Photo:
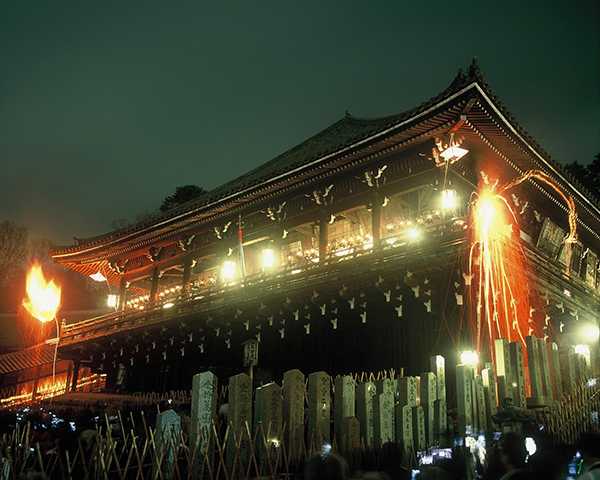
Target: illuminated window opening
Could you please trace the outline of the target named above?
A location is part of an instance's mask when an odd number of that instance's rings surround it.
[[[373,248],[372,223],[372,212],[363,206],[357,208],[336,214],[334,222],[328,227],[328,240],[329,242],[328,251],[337,257],[341,257],[353,254],[357,254]]]

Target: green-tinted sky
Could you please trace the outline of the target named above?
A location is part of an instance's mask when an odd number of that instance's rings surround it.
[[[354,116],[375,117],[406,111],[448,87],[460,68],[466,68],[476,54],[491,86],[515,117],[557,161],[589,163],[600,150],[600,9],[598,0],[505,2],[441,2],[297,0],[184,1],[80,0],[3,0],[0,13],[0,218],[28,227],[33,237],[45,237],[60,244],[72,244],[72,237],[89,237],[108,232],[111,219],[128,218],[155,207],[179,185],[196,184],[209,190],[265,162],[341,118],[348,109]]]

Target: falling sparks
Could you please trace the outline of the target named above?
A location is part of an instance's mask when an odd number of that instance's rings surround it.
[[[51,280],[47,282],[43,274],[40,263],[35,263],[28,272],[26,287],[28,298],[23,300],[23,305],[32,316],[44,323],[56,318],[56,313],[60,305],[61,289]]]
[[[483,184],[472,205],[471,218],[471,237],[468,269],[475,288],[472,297],[476,322],[472,322],[475,345],[478,350],[491,352],[495,338],[506,338],[510,342],[519,341],[525,344],[525,337],[529,335],[540,335],[544,316],[543,308],[537,308],[536,293],[532,287],[531,269],[523,248],[514,232],[518,232],[518,219],[504,195],[508,190],[529,179],[537,179],[549,185],[558,193],[568,206],[570,232],[564,241],[567,258],[567,274],[570,261],[571,244],[577,241],[576,228],[576,216],[573,199],[564,193],[556,183],[544,173],[537,171],[530,171],[500,188],[498,181],[493,182],[482,172]]]
[[[469,257],[469,272],[475,277],[477,289],[476,300],[476,343],[478,351],[482,351],[487,336],[490,346],[495,338],[506,338],[510,341],[520,340],[524,343],[527,332],[523,335],[519,319],[518,307],[522,302],[523,287],[528,283],[522,263],[524,259],[519,256],[511,242],[512,226],[509,206],[502,196],[494,193],[493,187],[485,186],[481,191],[473,209],[472,216],[473,240]]]

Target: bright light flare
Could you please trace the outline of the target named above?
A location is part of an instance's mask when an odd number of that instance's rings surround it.
[[[599,340],[600,335],[600,331],[597,325],[593,323],[589,322],[582,323],[577,329],[576,334],[578,339],[586,344],[592,344]]]
[[[507,213],[507,205],[503,197],[495,194],[490,190],[483,190],[475,206],[475,222],[477,240],[490,243],[496,241],[502,237],[506,238],[510,237],[512,228]]]
[[[223,265],[222,273],[223,279],[226,283],[234,280],[236,273],[236,266],[235,262],[231,261],[225,261]]]
[[[36,262],[29,270],[27,277],[26,289],[28,298],[23,300],[23,305],[32,316],[44,323],[54,319],[57,311],[60,306],[61,288],[51,280],[47,282],[43,274],[42,268],[40,264]]]
[[[475,351],[468,350],[460,353],[461,363],[464,364],[473,366],[477,366],[479,363],[479,356],[477,352]]]
[[[581,355],[585,357],[589,360],[590,356],[590,349],[589,345],[580,344],[574,346],[574,352]]]
[[[409,241],[414,241],[418,240],[420,236],[420,231],[416,228],[410,228],[406,230],[406,237],[407,237]]]

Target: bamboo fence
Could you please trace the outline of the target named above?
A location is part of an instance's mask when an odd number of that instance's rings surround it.
[[[222,423],[212,424],[209,429],[199,428],[201,434],[197,445],[191,445],[189,441],[189,423],[182,417],[181,428],[164,432],[159,442],[156,430],[150,426],[152,414],[132,415],[124,421],[118,408],[113,408],[117,420],[112,422],[115,429],[109,427],[109,408],[104,415],[105,424],[101,427],[96,426],[93,444],[87,449],[79,438],[76,447],[68,448],[60,443],[44,454],[39,442],[33,441],[32,427],[29,423],[16,425],[15,430],[0,437],[0,480],[19,480],[34,472],[41,478],[68,480],[165,480],[169,479],[244,480],[255,478],[283,478],[291,480],[303,477],[304,464],[313,455],[321,451],[320,443],[303,435],[308,429],[305,423],[300,443],[286,441],[291,437],[284,424],[280,435],[274,435],[281,439],[276,449],[267,440],[273,432],[265,432],[261,423],[253,430],[247,425],[244,430],[237,432]],[[600,409],[600,368],[587,374],[588,378],[549,406],[533,410],[536,426],[543,429],[548,437],[555,445],[577,443],[582,433],[597,433],[600,429],[598,413]],[[349,445],[345,438],[338,439],[332,436],[332,448],[348,461],[351,470],[377,470],[383,458],[381,445],[366,445],[362,439],[359,445]],[[171,404],[176,408],[191,401],[190,391],[161,394],[140,394],[137,406]],[[358,381],[394,378],[395,372],[391,371],[368,376],[364,374],[352,376]],[[416,453],[411,449],[412,455],[404,460],[404,466],[411,467],[417,465]],[[218,394],[222,402],[227,398],[227,387],[221,387]]]
[[[68,480],[149,479],[154,480],[181,479],[229,480],[262,477],[295,479],[303,476],[304,465],[307,459],[321,450],[321,445],[316,445],[314,438],[309,441],[303,437],[298,445],[285,442],[285,424],[282,431],[280,447],[272,450],[266,440],[270,432],[265,432],[261,423],[248,437],[249,443],[242,445],[243,432],[234,432],[231,425],[220,435],[221,425],[211,424],[209,438],[202,438],[195,446],[188,443],[188,433],[183,429],[175,431],[170,429],[159,444],[156,439],[156,431],[147,425],[146,416],[142,415],[143,435],[138,435],[132,416],[129,423],[124,422],[119,414],[119,424],[122,435],[115,437],[110,429],[97,427],[92,449],[86,450],[80,438],[75,449],[63,449],[59,443],[50,453],[43,454],[39,442],[32,441],[31,424],[17,424],[12,434],[4,434],[0,441],[0,479],[5,480],[15,480],[23,478],[32,473],[41,474],[41,478]],[[352,470],[359,469],[363,466],[376,467],[379,461],[378,452],[364,445],[348,446],[344,438],[339,443],[334,437],[331,448],[346,458]],[[215,446],[207,452],[206,445]]]

